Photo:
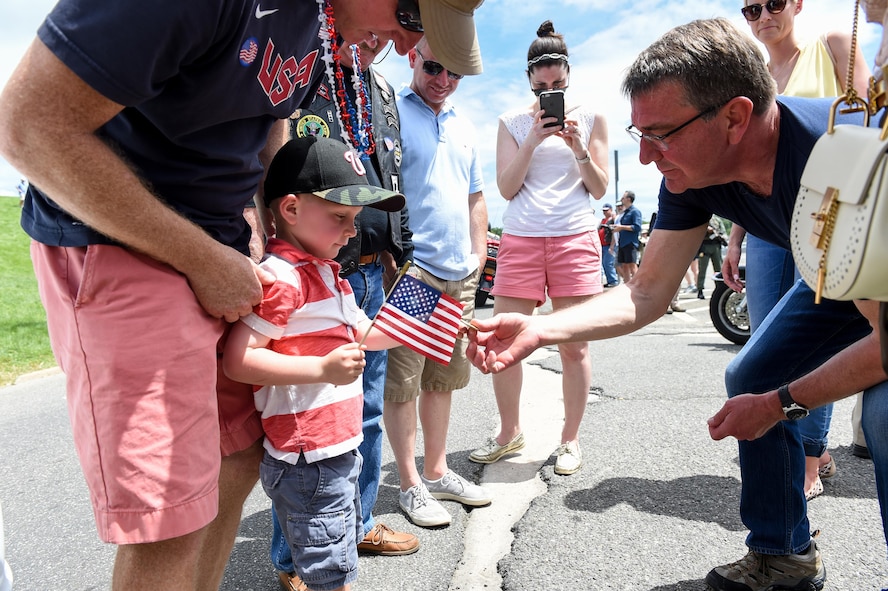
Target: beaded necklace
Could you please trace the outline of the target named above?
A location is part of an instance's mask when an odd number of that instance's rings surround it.
[[[355,92],[357,105],[353,105],[345,86],[345,77],[340,61],[338,36],[336,32],[333,9],[328,0],[316,0],[319,6],[319,19],[322,25],[319,33],[325,53],[323,57],[327,79],[335,95],[334,103],[340,123],[340,131],[343,141],[353,146],[362,158],[366,158],[375,152],[375,143],[372,133],[372,115],[363,73],[360,68],[360,55],[357,45],[351,45],[353,61],[352,82]]]

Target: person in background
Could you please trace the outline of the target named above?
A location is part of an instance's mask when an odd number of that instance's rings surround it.
[[[612,227],[614,223],[615,215],[611,204],[607,203],[602,208],[603,217],[600,222],[598,228],[601,245],[602,271],[605,277],[605,288],[609,288],[617,286],[620,280],[615,268],[615,255],[611,248],[614,234]]]
[[[554,126],[536,98],[530,106],[500,115],[497,144],[497,186],[508,203],[497,265],[497,279],[492,292],[495,297],[494,314],[513,312],[527,315],[550,299],[554,310],[568,309],[602,292],[601,275],[601,249],[592,199],[601,199],[608,187],[606,119],[588,106],[565,107],[564,127]],[[554,467],[555,474],[572,475],[582,467],[582,454],[578,439],[592,378],[591,360],[587,343],[580,342],[558,345],[563,369],[562,384],[565,419]],[[500,417],[500,432],[470,454],[470,461],[489,464],[524,446],[519,410],[523,375],[520,364],[492,379]],[[568,49],[562,35],[555,32],[552,21],[542,22],[527,52],[527,75],[531,91],[538,96],[548,90],[566,90],[569,84],[570,72]]]
[[[248,258],[251,232],[244,218],[244,207],[260,190],[263,168],[285,139],[286,119],[298,106],[306,106],[323,75],[334,42],[383,44],[392,39],[398,52],[406,53],[427,29],[429,42],[446,65],[474,74],[482,70],[472,14],[481,0],[377,0],[372,11],[360,0],[287,3],[266,12],[250,1],[234,0],[225,10],[174,0],[142,4],[79,0],[61,0],[51,11],[0,96],[0,154],[32,182],[22,210],[22,226],[32,239],[31,253],[56,359],[65,373],[74,441],[90,492],[100,539],[117,545],[111,589],[218,589],[239,525],[243,503],[258,479],[262,429],[246,385],[230,383],[220,372],[217,353],[231,322],[252,311],[270,277]],[[423,24],[419,6],[437,17]]]
[[[614,231],[620,233],[617,242],[617,261],[619,265],[618,270],[624,284],[634,276],[638,269],[638,260],[639,240],[642,227],[642,213],[634,206],[635,194],[631,191],[625,191],[621,198],[621,203],[623,207],[623,211],[614,227]]]
[[[754,42],[725,18],[694,21],[671,30],[642,52],[629,68],[622,84],[632,108],[630,131],[640,142],[640,162],[654,163],[663,174],[656,231],[648,246],[647,261],[632,280],[573,310],[531,317],[511,313],[473,322],[467,354],[481,371],[501,372],[540,346],[579,340],[602,339],[627,334],[659,318],[681,282],[689,261],[696,253],[712,214],[744,225],[747,230],[788,250],[791,215],[808,155],[826,129],[833,100],[776,96],[776,87]],[[712,439],[738,438],[741,478],[740,517],[750,531],[745,541],[749,549],[743,559],[711,569],[704,580],[715,591],[767,591],[777,588],[822,589],[827,573],[811,531],[804,494],[805,454],[797,422],[813,408],[864,391],[863,426],[873,460],[882,518],[888,540],[888,376],[882,367],[878,321],[878,302],[823,300],[815,306],[813,291],[801,280],[795,284],[727,368],[725,379],[729,400],[707,423]],[[764,198],[775,201],[776,216],[751,205]],[[863,118],[849,115],[848,120],[858,122]]]
[[[262,415],[265,451],[260,471],[263,488],[270,499],[291,551],[297,575],[311,590],[347,591],[357,576],[357,545],[364,536],[358,478],[363,459],[357,449],[362,439],[362,375],[366,365],[365,351],[399,346],[398,342],[379,331],[357,305],[350,284],[339,276],[339,265],[331,259],[355,233],[355,219],[363,206],[396,212],[404,206],[403,195],[368,184],[366,168],[356,166],[353,148],[333,139],[313,136],[289,140],[270,163],[264,186],[265,204],[273,213],[276,235],[267,244],[268,257],[259,265],[276,278],[264,288],[263,301],[233,326],[224,348],[223,369],[232,380],[254,385],[255,406]]]
[[[403,147],[402,169],[403,189],[411,215],[414,249],[414,263],[408,274],[463,303],[463,319],[467,322],[473,317],[475,293],[482,266],[486,262],[488,218],[474,127],[447,99],[457,90],[463,73],[443,67],[427,40],[423,38],[408,54],[413,73],[411,84],[398,93],[397,107],[400,115]],[[447,465],[446,444],[453,390],[464,388],[469,383],[471,366],[465,356],[466,338],[459,338],[456,343],[449,365],[445,366],[404,347],[390,351],[385,390],[384,419],[387,435],[394,453],[400,480],[399,505],[413,523],[423,527],[448,525],[452,516],[437,500],[454,500],[469,506],[486,506],[493,499],[488,491],[453,472]],[[417,470],[415,446],[418,420],[422,426],[425,453],[422,474]]]
[[[16,188],[20,199],[19,203],[20,207],[24,205],[25,197],[28,187],[28,183],[26,179],[22,178],[18,184]]]
[[[698,259],[695,257],[689,266],[684,278],[686,285],[684,291],[688,293],[696,293],[697,289],[697,281],[699,269]]]
[[[297,110],[290,118],[290,135],[294,138],[318,136],[340,139],[353,147],[363,163],[369,184],[397,191],[400,186],[400,125],[392,86],[370,65],[384,46],[363,43],[359,46],[340,46],[339,61],[342,72],[341,87],[333,89],[322,83],[308,109]],[[334,258],[340,266],[340,276],[348,280],[358,304],[368,317],[373,318],[384,301],[383,264],[394,270],[412,259],[413,248],[406,206],[397,213],[364,207],[355,219],[356,233]],[[419,550],[419,539],[413,534],[395,531],[381,523],[376,523],[372,513],[377,499],[381,467],[383,434],[382,430],[383,398],[388,350],[365,351],[366,365],[363,372],[363,440],[358,448],[363,459],[358,482],[361,493],[361,516],[364,537],[357,544],[358,552],[382,555],[405,555]],[[271,546],[271,560],[285,587],[298,591],[299,581],[294,568],[291,553],[278,521],[276,512],[272,511],[273,532]],[[362,119],[367,122],[367,133],[361,133],[354,118],[350,119],[353,126],[344,130],[340,123],[340,112],[350,112],[362,107]],[[360,91],[362,102],[358,104],[356,86]],[[340,103],[339,89],[345,93]],[[359,62],[355,69],[356,56]]]
[[[722,268],[722,248],[727,245],[727,241],[723,222],[718,216],[713,215],[709,222],[705,236],[701,244],[697,258],[698,264],[698,270],[696,287],[698,299],[705,299],[704,291],[707,269],[711,261],[714,274]]]
[[[619,278],[622,278],[621,264],[618,259],[617,255],[619,240],[619,231],[615,229],[615,226],[619,224],[623,211],[623,204],[618,201],[615,205],[612,229],[612,241],[609,250],[614,259],[614,266]]]
[[[860,5],[863,10],[867,22],[882,24],[882,37],[880,46],[874,59],[874,76],[877,86],[881,93],[875,100],[878,107],[884,107],[886,96],[884,92],[886,83],[885,76],[885,71],[888,66],[888,0],[862,0]],[[863,396],[859,394],[852,415],[852,425],[855,426],[851,451],[854,456],[866,459],[871,459],[862,428],[860,428],[863,409]],[[885,114],[883,110],[880,123],[884,121]]]
[[[686,312],[686,309],[681,306],[679,302],[679,297],[681,292],[680,287],[675,293],[670,304],[666,310],[666,314],[671,314],[675,312]],[[655,228],[658,214],[657,212],[653,212],[649,223],[648,238],[652,234]]]
[[[768,68],[777,85],[777,93],[789,96],[812,97],[836,97],[846,92],[851,51],[851,36],[845,31],[831,31],[809,40],[800,40],[796,34],[795,19],[803,11],[803,0],[778,0],[770,3],[758,4],[745,0],[741,10],[755,38],[765,46],[768,56]],[[780,299],[800,276],[789,253],[754,236],[747,236],[745,284],[751,332],[755,332]],[[809,501],[823,492],[822,478],[832,477],[836,471],[835,463],[827,450],[828,435],[833,405],[825,405],[813,411],[800,424],[807,457],[805,491]],[[731,231],[723,275],[728,285],[739,290],[739,281],[732,280],[739,264],[741,243],[747,232],[736,224]],[[855,48],[853,88],[862,97],[866,97],[870,71],[860,50]],[[852,421],[856,440],[863,438],[858,418]],[[772,210],[768,201],[758,205],[766,211]]]

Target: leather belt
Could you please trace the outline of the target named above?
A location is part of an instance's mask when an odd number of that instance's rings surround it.
[[[365,265],[375,263],[379,258],[378,252],[373,254],[361,256],[359,259],[359,265]]]

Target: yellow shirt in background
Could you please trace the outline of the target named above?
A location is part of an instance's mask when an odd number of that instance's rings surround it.
[[[782,94],[788,96],[816,98],[825,97],[836,97],[843,93],[830,53],[826,46],[823,36],[801,47],[799,57],[785,88]]]

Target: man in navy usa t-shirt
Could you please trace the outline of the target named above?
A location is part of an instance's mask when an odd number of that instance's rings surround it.
[[[162,0],[150,1],[61,0],[47,17],[0,97],[0,153],[32,182],[22,213],[22,226],[33,239],[32,254],[55,355],[65,373],[73,432],[102,540],[119,545],[112,582],[113,589],[217,589],[238,527],[242,504],[258,478],[261,433],[249,389],[217,377],[217,348],[229,322],[249,313],[261,299],[264,275],[247,257],[251,233],[243,218],[244,208],[257,191],[264,167],[286,136],[286,117],[308,103],[331,61],[331,42],[384,44],[391,39],[402,56],[425,34],[446,69],[477,75],[482,68],[472,15],[481,0],[374,0],[371,8],[365,0]]]
[[[645,261],[632,281],[565,313],[532,317],[503,314],[487,321],[476,320],[469,355],[483,371],[501,371],[540,346],[569,341],[604,339],[629,333],[662,317],[699,247],[712,213],[739,223],[752,234],[789,250],[790,220],[805,163],[817,139],[825,132],[831,100],[775,98],[775,86],[755,44],[726,19],[695,21],[672,30],[640,54],[622,82],[632,106],[632,123],[627,130],[639,141],[641,163],[654,163],[663,175],[656,229],[646,247]],[[750,552],[740,561],[712,569],[705,580],[715,591],[822,588],[826,573],[808,523],[804,493],[805,455],[797,423],[790,418],[843,397],[865,390],[863,425],[874,462],[883,523],[888,522],[888,379],[881,365],[877,325],[878,303],[825,301],[815,307],[813,293],[803,281],[790,290],[727,369],[726,382],[729,400],[709,422],[710,435],[717,440],[732,435],[739,440],[742,483],[740,516],[750,531],[746,540]]]

